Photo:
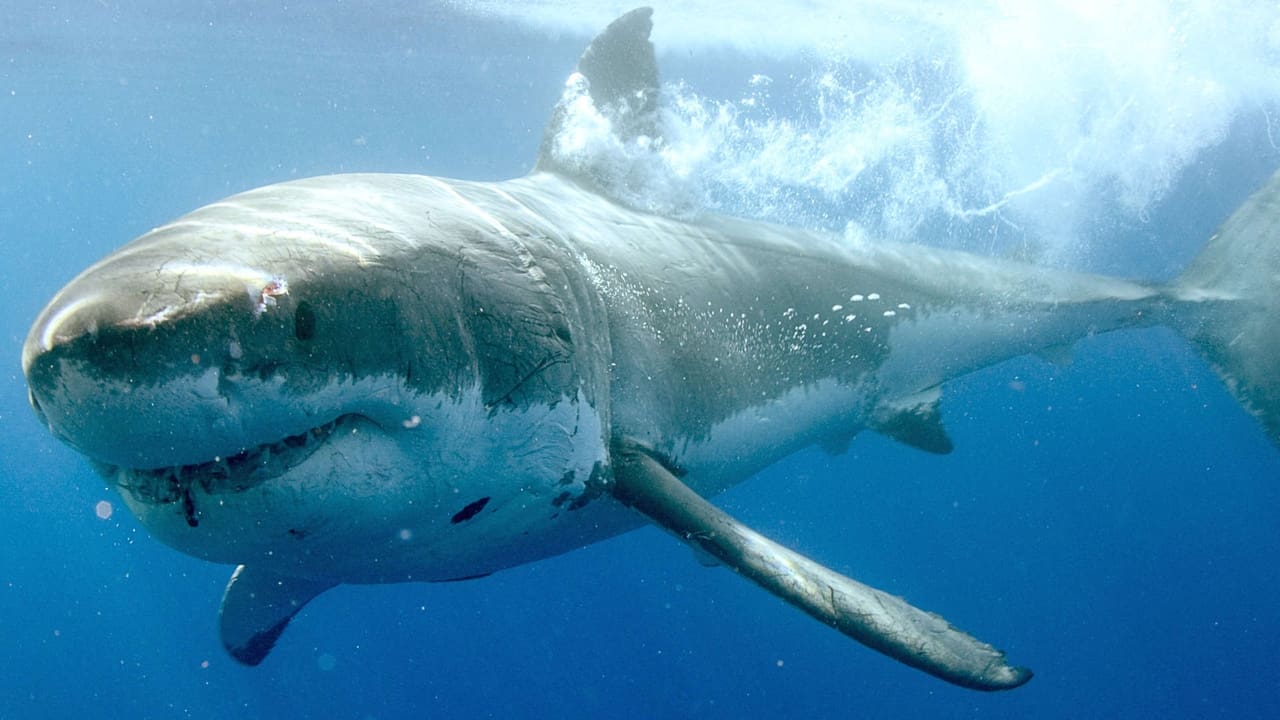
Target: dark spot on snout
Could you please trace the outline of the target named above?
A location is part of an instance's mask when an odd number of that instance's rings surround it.
[[[297,304],[294,316],[294,333],[296,338],[300,341],[309,341],[314,337],[316,328],[316,317],[315,312],[311,305],[306,301],[302,301]]]
[[[486,496],[467,505],[451,517],[451,524],[457,524],[473,518],[487,505],[491,498]]]

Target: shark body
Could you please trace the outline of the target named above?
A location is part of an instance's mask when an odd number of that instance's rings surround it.
[[[702,500],[815,442],[836,450],[868,428],[933,453],[951,450],[936,407],[943,382],[1011,357],[1063,347],[1091,333],[1163,322],[1177,327],[1199,347],[1275,440],[1280,429],[1280,334],[1273,319],[1279,262],[1273,241],[1280,185],[1275,179],[1244,205],[1178,282],[1161,287],[910,245],[854,244],[818,233],[712,215],[689,221],[638,211],[611,200],[610,178],[587,159],[565,157],[555,146],[574,102],[586,101],[611,120],[620,139],[653,136],[657,89],[647,9],[621,17],[592,43],[552,120],[536,170],[526,177],[495,184],[390,174],[334,175],[272,185],[216,202],[142,236],[85,271],[55,297],[34,324],[22,354],[33,406],[52,432],[91,459],[153,535],[184,553],[239,566],[223,598],[222,635],[233,656],[256,665],[306,601],[335,584],[457,580],[479,576],[574,549],[652,521],[862,643],[959,685],[988,690],[1016,687],[1031,677],[994,649],[893,597],[854,582],[753,533]]]

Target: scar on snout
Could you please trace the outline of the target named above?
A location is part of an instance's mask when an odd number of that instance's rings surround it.
[[[251,291],[251,298],[254,302],[253,313],[255,318],[261,316],[268,308],[277,306],[276,298],[289,294],[288,282],[283,276],[272,276],[255,297]]]

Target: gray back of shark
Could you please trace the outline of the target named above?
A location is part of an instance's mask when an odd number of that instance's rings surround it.
[[[618,200],[643,197],[645,176],[573,144],[570,127],[584,110],[606,121],[622,146],[661,148],[662,138],[649,9],[617,19],[589,46],[552,117],[534,173],[498,184],[405,175],[335,175],[268,186],[225,199],[150,232],[87,269],[52,300],[31,329],[22,356],[34,408],[54,434],[87,456],[156,538],[197,557],[240,565],[227,588],[221,614],[223,643],[243,663],[261,663],[292,617],[314,596],[339,583],[442,581],[474,577],[553,555],[653,521],[770,591],[864,644],[956,684],[983,690],[1014,688],[1031,678],[995,649],[894,597],[840,575],[749,530],[702,499],[815,442],[837,452],[860,430],[872,429],[932,453],[951,450],[936,409],[941,383],[1022,353],[1055,352],[1087,334],[1154,323],[1169,323],[1193,340],[1275,442],[1280,435],[1280,329],[1277,325],[1279,179],[1274,179],[1237,211],[1184,276],[1165,288],[908,245],[851,243],[817,233],[715,216],[684,221],[627,207]]]

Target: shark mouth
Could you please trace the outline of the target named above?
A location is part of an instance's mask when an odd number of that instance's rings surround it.
[[[149,469],[138,469],[99,464],[98,471],[141,503],[158,505],[182,502],[188,525],[195,528],[199,522],[199,513],[195,507],[191,491],[198,486],[205,494],[242,492],[287,472],[306,460],[331,437],[356,421],[359,416],[348,414],[302,432],[227,456],[196,464]]]

